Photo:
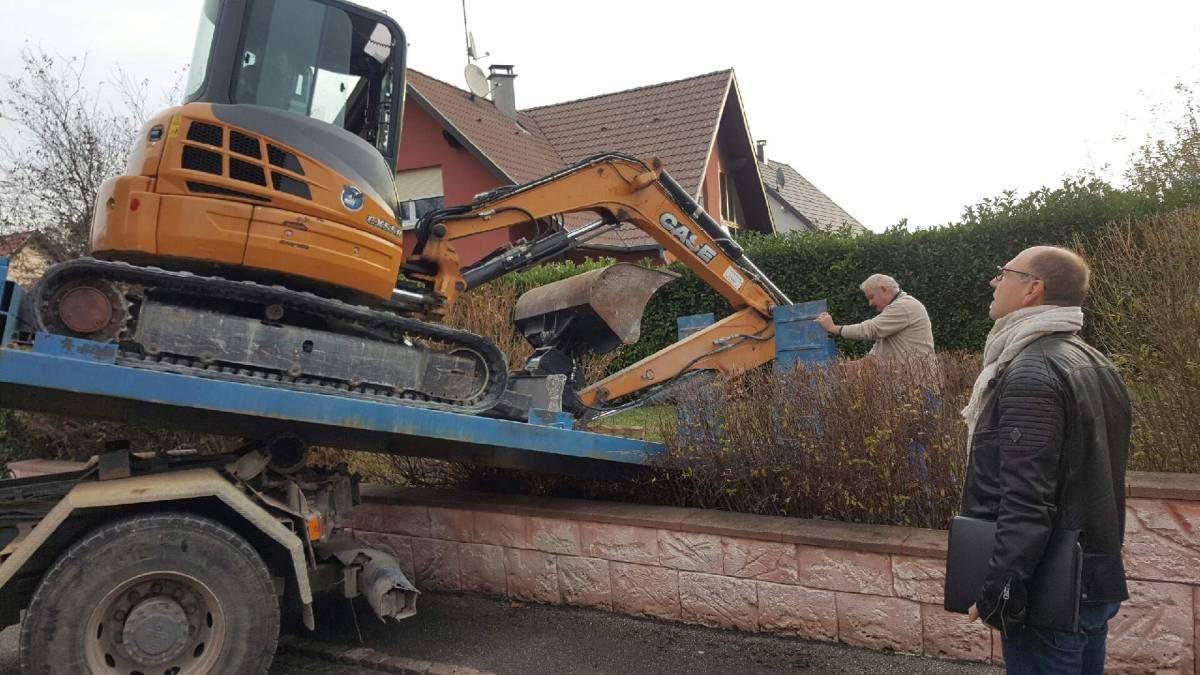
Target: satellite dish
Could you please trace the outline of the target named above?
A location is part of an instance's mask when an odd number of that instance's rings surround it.
[[[469,58],[473,60],[477,58],[477,53],[475,41],[472,33],[468,32],[467,35],[467,54]]]
[[[464,74],[469,90],[475,95],[481,97],[486,97],[490,92],[488,80],[480,67],[474,64],[469,64],[465,67]]]

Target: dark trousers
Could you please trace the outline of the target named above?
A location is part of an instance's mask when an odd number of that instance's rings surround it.
[[[1120,606],[1119,602],[1098,604],[1084,604],[1080,606],[1080,633],[1070,633],[1027,626],[1002,638],[1005,663],[1008,675],[1102,675],[1104,668],[1106,638],[1109,619],[1116,615]]]

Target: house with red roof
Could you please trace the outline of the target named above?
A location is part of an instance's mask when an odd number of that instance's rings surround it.
[[[8,277],[26,287],[41,277],[50,265],[65,260],[67,256],[41,232],[31,230],[20,232],[0,235],[0,257],[8,257]]]
[[[694,77],[525,110],[516,110],[512,66],[492,66],[490,100],[410,69],[396,178],[405,224],[411,226],[421,214],[432,208],[469,203],[475,195],[502,186],[521,184],[563,168],[579,160],[604,151],[617,151],[644,158],[659,157],[667,171],[713,216],[730,227],[772,234],[776,229],[733,70],[723,70]],[[588,241],[570,257],[611,257],[624,261],[663,260],[664,253],[651,238],[627,223]],[[456,245],[462,264],[469,264],[525,233],[495,231],[459,240]],[[587,221],[567,220],[568,229]]]
[[[773,221],[777,232],[848,232],[852,234],[861,234],[867,231],[862,224],[815,186],[789,164],[770,159],[766,155],[766,140],[758,140],[757,145],[757,160],[772,213]]]

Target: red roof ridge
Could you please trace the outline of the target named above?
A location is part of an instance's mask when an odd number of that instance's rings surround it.
[[[522,109],[520,112],[528,112],[539,111],[558,106],[568,105],[596,99],[658,87],[707,78],[720,74],[727,74],[732,75],[734,71],[733,67],[680,79],[650,84],[613,92],[609,92],[545,105]]]
[[[409,67],[408,72],[414,72],[419,75],[442,85],[455,90],[465,95],[475,98],[479,98],[490,103],[495,106],[494,102],[485,97],[478,96],[468,90],[461,89],[457,86],[418,70]],[[534,117],[525,115],[523,110],[517,110],[519,119],[512,121],[526,130],[539,136],[544,137]],[[557,148],[550,145],[551,150],[558,154]]]
[[[35,229],[18,231],[0,234],[0,255],[10,255],[20,250],[34,238],[39,232]]]
[[[866,231],[865,227],[839,204],[818,188],[807,178],[788,163],[773,159],[768,157],[765,163],[759,163],[760,167],[764,166],[776,170],[785,169],[801,182],[801,191],[808,192],[810,198],[818,197],[827,203],[820,213],[805,213],[801,211],[799,204],[793,203],[789,197],[794,195],[785,195],[783,187],[778,184],[774,177],[763,177],[764,188],[773,192],[789,206],[820,229],[827,229],[830,221],[840,217],[844,223],[850,225],[852,229],[862,232]],[[823,219],[828,222],[816,222]],[[832,207],[832,211],[827,208]]]
[[[473,95],[469,90],[462,89],[457,86],[438,78],[418,70],[409,67],[406,72],[410,73],[414,73],[423,77],[434,81],[440,84],[456,89],[465,94]]]

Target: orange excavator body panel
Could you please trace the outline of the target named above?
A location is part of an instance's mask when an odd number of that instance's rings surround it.
[[[402,235],[387,207],[368,197],[351,213],[342,205],[346,179],[329,167],[302,152],[218,119],[208,103],[193,103],[164,112],[147,123],[129,160],[126,174],[104,182],[92,226],[90,248],[96,257],[167,263],[184,267],[196,262],[296,277],[386,301],[391,295],[403,260]]]

